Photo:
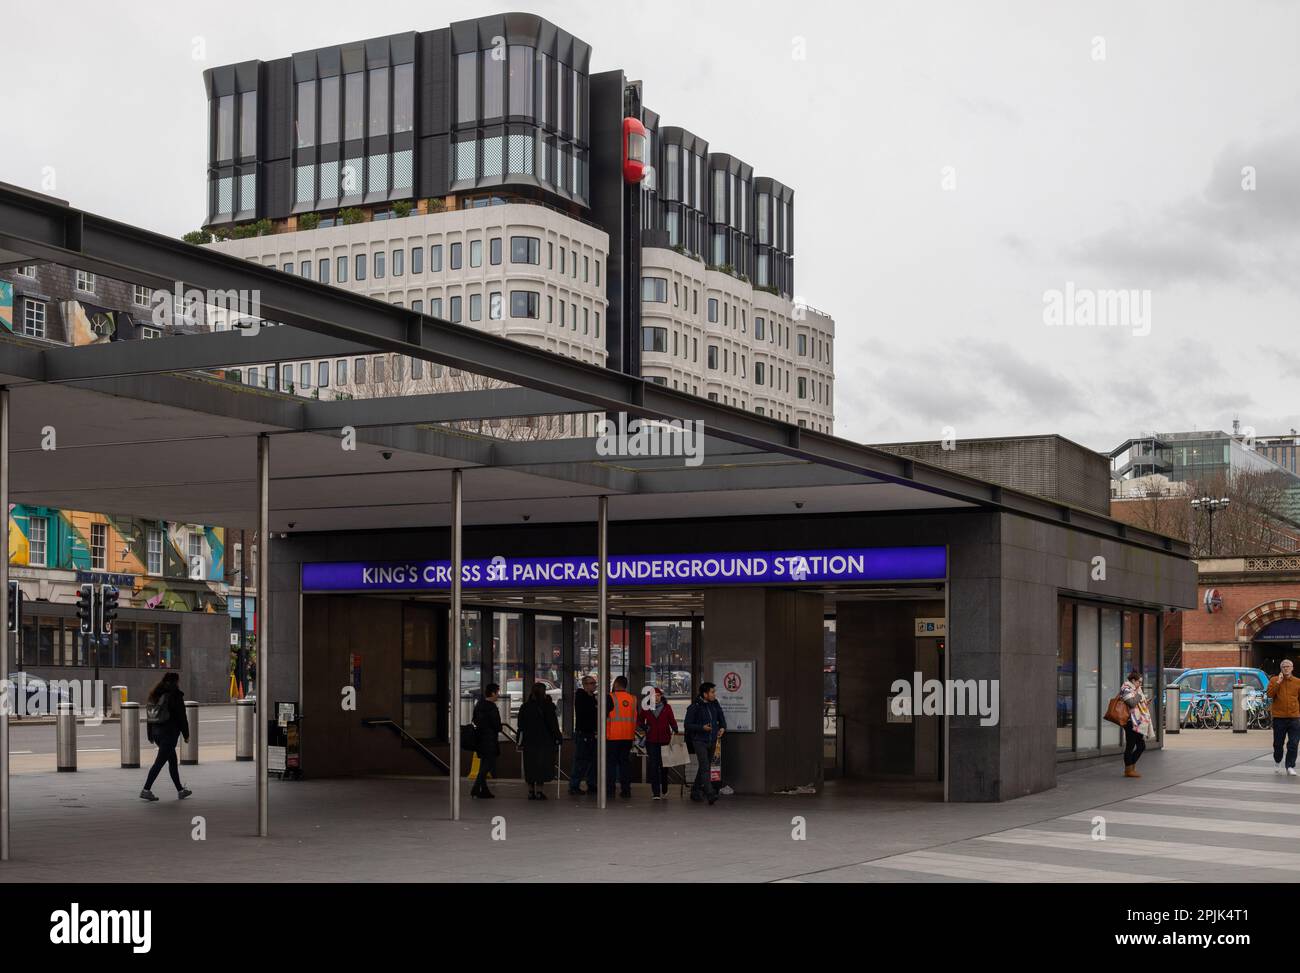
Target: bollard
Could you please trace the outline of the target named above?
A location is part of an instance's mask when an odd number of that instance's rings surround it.
[[[1176,734],[1180,732],[1180,688],[1176,687],[1167,687],[1165,697],[1165,734]]]
[[[109,714],[113,717],[120,717],[121,713],[121,705],[126,701],[128,693],[128,687],[124,686],[111,686],[110,705],[111,709]]]
[[[1245,684],[1239,681],[1233,686],[1232,697],[1232,732],[1237,733],[1247,733],[1247,709],[1245,699]]]
[[[61,772],[75,772],[77,768],[76,727],[76,713],[72,702],[59,702],[56,720],[56,742],[57,770]]]
[[[197,765],[199,761],[199,738],[198,703],[193,701],[185,701],[185,713],[189,728],[189,738],[188,742],[182,738],[179,751],[180,765]]]
[[[256,714],[256,705],[254,701],[249,699],[241,699],[236,702],[236,726],[235,730],[236,740],[236,761],[254,761]]]
[[[123,701],[121,705],[120,722],[120,745],[121,767],[125,769],[140,768],[140,703]]]

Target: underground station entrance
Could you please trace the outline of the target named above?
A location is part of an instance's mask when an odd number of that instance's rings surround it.
[[[636,344],[636,280],[608,308],[609,333],[630,335],[604,365],[580,361],[83,212],[58,201],[0,186],[0,264],[52,263],[173,293],[259,295],[258,315],[217,316],[212,330],[150,338],[121,327],[110,340],[65,347],[0,330],[0,509],[18,503],[256,531],[257,676],[256,834],[268,835],[269,736],[284,702],[300,716],[301,770],[308,777],[449,773],[447,817],[458,819],[468,760],[458,744],[465,708],[488,681],[501,683],[504,722],[533,682],[543,681],[570,727],[576,680],[586,671],[662,688],[676,709],[707,680],[725,690],[729,729],[722,746],[722,781],[740,793],[769,795],[839,777],[918,782],[950,801],[1002,801],[1055,786],[1062,728],[1099,680],[1095,651],[1062,631],[1062,603],[1153,614],[1196,604],[1195,567],[1184,544],[1081,508],[641,380],[623,353]],[[352,357],[386,360],[391,373],[417,359],[459,378],[453,387],[325,401],[243,382],[239,368]],[[944,711],[895,712],[898,686],[942,680]],[[0,858],[9,848],[8,715],[0,715]],[[661,431],[658,450],[628,448],[634,423]],[[0,532],[0,601],[8,598],[9,532]],[[1118,671],[1104,661],[1099,686]]]
[[[901,673],[911,682],[944,677],[944,583],[940,581],[879,584],[719,585],[699,588],[610,586],[607,678],[626,677],[631,694],[643,699],[652,687],[662,692],[680,728],[702,681],[715,683],[728,725],[720,783],[740,793],[770,793],[800,788],[820,790],[825,781],[846,778],[917,783],[906,791],[912,797],[943,799],[943,716],[890,712],[891,682]],[[594,589],[466,589],[462,608],[459,707],[450,700],[449,600],[442,594],[302,593],[303,700],[313,717],[302,743],[304,768],[326,774],[405,773],[447,775],[452,718],[468,724],[483,687],[495,682],[503,731],[497,778],[521,780],[523,771],[516,739],[520,704],[538,682],[555,704],[564,742],[558,755],[558,787],[566,790],[573,765],[574,698],[585,676],[600,676],[598,608]],[[339,710],[339,672],[346,672],[358,696],[356,712]],[[687,789],[695,775],[694,764],[669,768],[669,780]],[[633,782],[647,783],[643,746],[636,746],[631,765]],[[306,588],[320,575],[305,569]],[[933,552],[934,564],[942,565],[942,549]]]

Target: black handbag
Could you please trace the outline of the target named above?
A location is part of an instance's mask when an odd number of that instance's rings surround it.
[[[477,751],[479,740],[479,729],[474,723],[461,725],[460,736],[462,749],[468,751]]]

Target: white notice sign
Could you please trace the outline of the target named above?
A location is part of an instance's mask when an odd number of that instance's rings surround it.
[[[946,637],[946,618],[915,618],[915,637]]]
[[[713,666],[713,680],[716,685],[717,700],[721,706],[726,719],[728,732],[754,732],[755,689],[754,668],[755,664],[752,660],[739,662],[715,662]]]

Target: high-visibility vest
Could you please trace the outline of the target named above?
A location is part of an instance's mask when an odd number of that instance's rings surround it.
[[[616,741],[630,741],[634,739],[637,713],[636,708],[636,698],[630,693],[623,691],[615,691],[610,694],[614,704],[607,717],[606,726],[606,739]]]

